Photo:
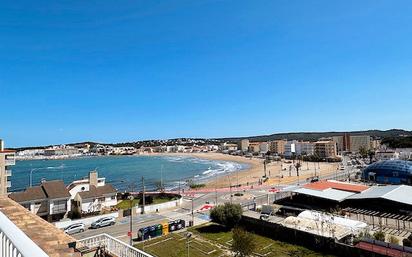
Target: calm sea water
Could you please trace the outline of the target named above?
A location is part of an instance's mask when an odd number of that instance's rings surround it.
[[[217,175],[222,175],[247,167],[243,164],[233,162],[208,160],[185,156],[111,156],[109,157],[91,157],[74,159],[56,160],[41,160],[19,161],[12,168],[13,173],[11,179],[12,186],[11,191],[19,191],[29,186],[30,182],[30,172],[33,168],[33,185],[38,185],[42,179],[50,180],[61,179],[67,184],[73,181],[86,177],[89,171],[97,169],[99,173],[99,177],[105,177],[107,183],[111,183],[119,190],[133,189],[140,190],[141,186],[141,177],[144,176],[145,180],[145,184],[148,190],[155,188],[162,178],[166,188],[176,188],[181,180],[182,185],[189,179],[193,179],[199,181],[210,179]]]

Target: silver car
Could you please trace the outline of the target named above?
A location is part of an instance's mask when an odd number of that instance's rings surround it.
[[[85,231],[85,225],[82,223],[78,223],[70,225],[68,227],[64,228],[64,232],[67,234],[71,235],[72,234],[83,232]]]
[[[115,223],[115,218],[113,217],[104,217],[106,218],[101,218],[95,221],[91,224],[91,228],[98,228],[106,226],[114,225]]]

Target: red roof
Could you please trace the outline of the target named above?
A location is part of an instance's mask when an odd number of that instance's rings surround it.
[[[369,188],[368,186],[347,183],[334,181],[330,181],[324,180],[325,181],[320,181],[304,185],[305,188],[309,189],[322,191],[331,188],[333,189],[346,191],[351,192],[359,193]]]
[[[6,149],[4,150],[0,150],[0,153],[13,153],[16,151],[12,150],[8,150]]]

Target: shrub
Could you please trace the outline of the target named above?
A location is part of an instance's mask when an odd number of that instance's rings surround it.
[[[394,236],[390,236],[389,239],[389,243],[395,244],[399,244],[399,239],[398,238]]]
[[[378,232],[375,232],[373,236],[374,236],[375,239],[381,241],[385,241],[385,233],[381,231],[376,231]]]
[[[233,229],[233,237],[232,235],[233,242],[231,248],[232,250],[235,254],[235,256],[244,257],[252,255],[253,251],[256,249],[256,245],[253,234],[249,233],[246,231],[240,228],[237,227]]]
[[[145,195],[145,205],[149,205],[153,203],[153,196],[149,195]],[[140,196],[139,203],[139,205],[142,205],[143,203],[143,198],[144,197]]]
[[[240,205],[238,204],[225,203],[224,205],[220,205],[216,206],[211,210],[210,215],[212,221],[218,223],[227,227],[230,228],[234,227],[240,221],[242,213],[242,209]]]

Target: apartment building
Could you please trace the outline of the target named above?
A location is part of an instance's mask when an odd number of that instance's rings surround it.
[[[0,196],[6,196],[9,188],[11,187],[11,180],[10,182],[9,178],[11,175],[11,171],[10,167],[14,165],[15,165],[15,152],[11,150],[8,150],[4,149],[4,141],[0,139]]]
[[[290,157],[294,154],[298,156],[301,155],[314,155],[315,151],[315,144],[311,142],[303,141],[291,140],[293,141],[287,141],[285,144],[285,149],[284,153],[285,157]]]
[[[249,144],[248,151],[254,153],[259,153],[260,151],[260,143],[258,142],[252,142]]]
[[[284,154],[285,150],[285,145],[287,141],[288,140],[275,140],[270,142],[270,149],[271,153],[282,154]]]
[[[263,142],[259,144],[259,149],[260,153],[262,153],[266,154],[269,150],[269,143],[265,142]]]
[[[315,142],[315,154],[322,158],[335,158],[337,155],[337,143],[332,140],[327,140],[329,141],[321,141]]]
[[[240,141],[239,141],[238,145],[238,149],[244,152],[247,152],[249,147],[249,143],[250,143],[248,139],[244,139]]]
[[[337,150],[340,151],[355,152],[353,153],[359,152],[359,149],[363,148],[367,149],[371,149],[372,145],[371,141],[371,137],[368,135],[357,135],[353,136],[348,134],[349,133],[345,133],[341,136],[333,136],[331,139],[337,143]]]

